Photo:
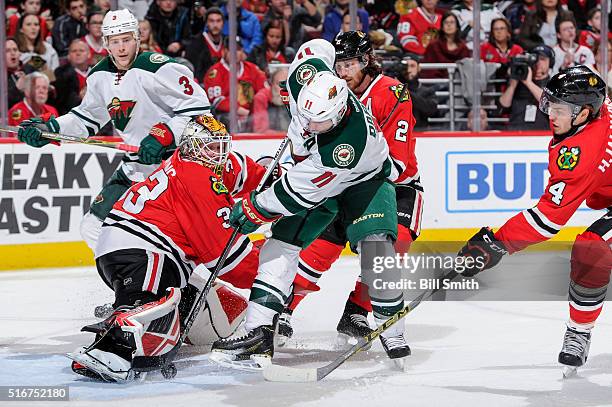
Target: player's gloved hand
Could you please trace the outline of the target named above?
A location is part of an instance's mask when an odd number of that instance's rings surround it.
[[[43,131],[58,133],[60,129],[59,123],[56,121],[54,116],[51,116],[48,122],[41,118],[34,118],[21,122],[19,125],[18,137],[19,141],[23,142],[33,147],[39,148],[52,142],[52,140],[44,138],[42,136]]]
[[[158,123],[153,126],[146,137],[141,141],[138,153],[139,161],[144,164],[156,164],[160,163],[167,152],[176,148],[174,136],[170,128],[164,123]]]
[[[287,83],[286,81],[283,81],[279,82],[280,91],[279,92],[281,100],[285,106],[289,106],[290,100],[289,92],[287,87]]]
[[[456,271],[467,277],[471,277],[498,264],[502,257],[508,253],[503,243],[496,239],[491,229],[487,227],[483,227],[473,236],[459,252],[458,256],[463,258],[461,263],[457,263],[456,267]]]
[[[246,197],[234,205],[230,214],[229,219],[229,224],[244,234],[252,233],[264,224],[272,222],[281,217],[278,215],[272,215],[257,204],[256,199],[257,194],[253,191]]]
[[[266,180],[262,187],[262,191],[268,188],[283,175],[283,170],[279,162],[277,164],[270,175]],[[256,160],[256,163],[266,168],[274,159],[273,157],[269,156],[263,156]]]

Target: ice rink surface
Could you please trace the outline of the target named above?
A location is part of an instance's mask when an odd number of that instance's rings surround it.
[[[401,372],[387,359],[378,340],[369,351],[358,354],[321,382],[306,384],[269,383],[259,374],[225,369],[211,364],[203,350],[185,347],[179,355],[177,377],[167,382],[158,374],[148,376],[145,382],[125,384],[98,383],[74,374],[69,367],[70,361],[62,354],[91,343],[94,335],[79,332],[81,326],[94,322],[93,310],[96,305],[111,301],[112,293],[101,282],[94,268],[74,268],[0,273],[0,385],[69,385],[71,405],[154,406],[277,406],[389,406],[595,406],[612,405],[612,315],[606,305],[594,331],[589,360],[576,378],[564,380],[556,360],[561,344],[567,316],[567,303],[560,301],[461,301],[424,303],[406,318],[407,326],[406,335],[413,351],[408,372]],[[321,281],[322,290],[306,299],[293,317],[295,335],[286,348],[276,350],[275,363],[294,366],[321,366],[337,356],[335,327],[358,270],[357,259],[342,258]],[[17,406],[65,405],[65,402],[5,403]]]

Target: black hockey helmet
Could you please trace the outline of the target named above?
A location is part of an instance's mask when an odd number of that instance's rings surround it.
[[[584,107],[590,106],[593,109],[588,119],[592,119],[598,116],[606,95],[606,85],[603,79],[596,73],[584,65],[579,65],[562,70],[551,78],[543,90],[540,102],[540,109],[544,114],[549,114],[549,109],[551,104],[563,104],[568,105],[573,119],[577,116]]]
[[[333,43],[335,50],[336,61],[357,58],[372,52],[372,46],[368,35],[361,31],[349,31],[345,32],[339,33],[333,41]]]

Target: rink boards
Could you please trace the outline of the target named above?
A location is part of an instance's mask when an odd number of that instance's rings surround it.
[[[103,184],[120,162],[122,153],[114,150],[75,144],[58,146],[50,145],[36,149],[9,139],[0,139],[0,270],[40,267],[61,267],[93,264],[92,253],[80,238],[78,223]],[[550,138],[545,132],[501,133],[428,133],[417,134],[417,155],[425,197],[421,241],[461,241],[470,237],[476,229],[484,225],[499,226],[515,213],[536,204],[546,185],[547,179],[547,148]],[[234,137],[233,149],[257,159],[262,156],[274,154],[283,136],[279,135],[240,135]],[[571,242],[577,234],[601,215],[582,206],[555,240]],[[291,160],[287,152],[282,162]]]

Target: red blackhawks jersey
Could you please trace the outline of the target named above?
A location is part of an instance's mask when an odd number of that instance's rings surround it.
[[[103,224],[95,253],[96,258],[114,251],[130,248],[137,248],[165,255],[174,261],[181,272],[181,287],[185,286],[193,269],[200,263],[213,271],[233,231],[228,223],[229,214],[234,203],[233,197],[241,197],[255,188],[266,170],[249,158],[235,152],[230,155],[220,178],[214,171],[195,162],[180,158],[178,150],[143,182],[133,185],[113,207]],[[247,236],[239,235],[220,271],[220,278],[240,288],[250,288],[258,268],[258,249],[254,247]]]
[[[397,104],[402,92],[402,84],[394,78],[379,74],[372,82],[360,98],[361,102],[368,108],[379,124],[389,147],[389,151],[393,167],[390,179],[397,184],[407,184],[418,177],[417,160],[415,154],[416,139],[413,134],[413,129],[416,122],[412,113],[412,101],[408,92],[403,96],[401,102]],[[397,108],[391,113],[396,104]]]
[[[513,44],[510,48],[505,51],[503,51],[498,48],[490,42],[484,42],[481,46],[481,58],[486,62],[496,63],[500,63],[504,64],[509,63],[511,58],[524,52],[523,48],[517,44]]]
[[[591,209],[604,209],[612,206],[612,102],[607,98],[599,118],[590,123],[576,134],[558,142],[553,139],[549,146],[549,166],[550,178],[544,193],[535,207],[523,211],[506,222],[495,234],[496,238],[504,242],[510,253],[518,251],[532,244],[544,241],[554,236],[566,223],[584,201]]]
[[[431,41],[437,38],[441,26],[442,14],[436,13],[432,16],[430,15],[420,7],[416,7],[405,14],[401,16],[397,28],[397,36],[401,44],[405,51],[424,56],[425,50]]]
[[[204,85],[212,105],[220,112],[229,112],[230,78],[230,72],[228,64],[222,59],[211,67],[207,72],[204,79]],[[237,75],[238,83],[238,105],[252,111],[254,95],[265,86],[266,80],[265,73],[258,68],[255,64],[245,61],[240,63]]]

